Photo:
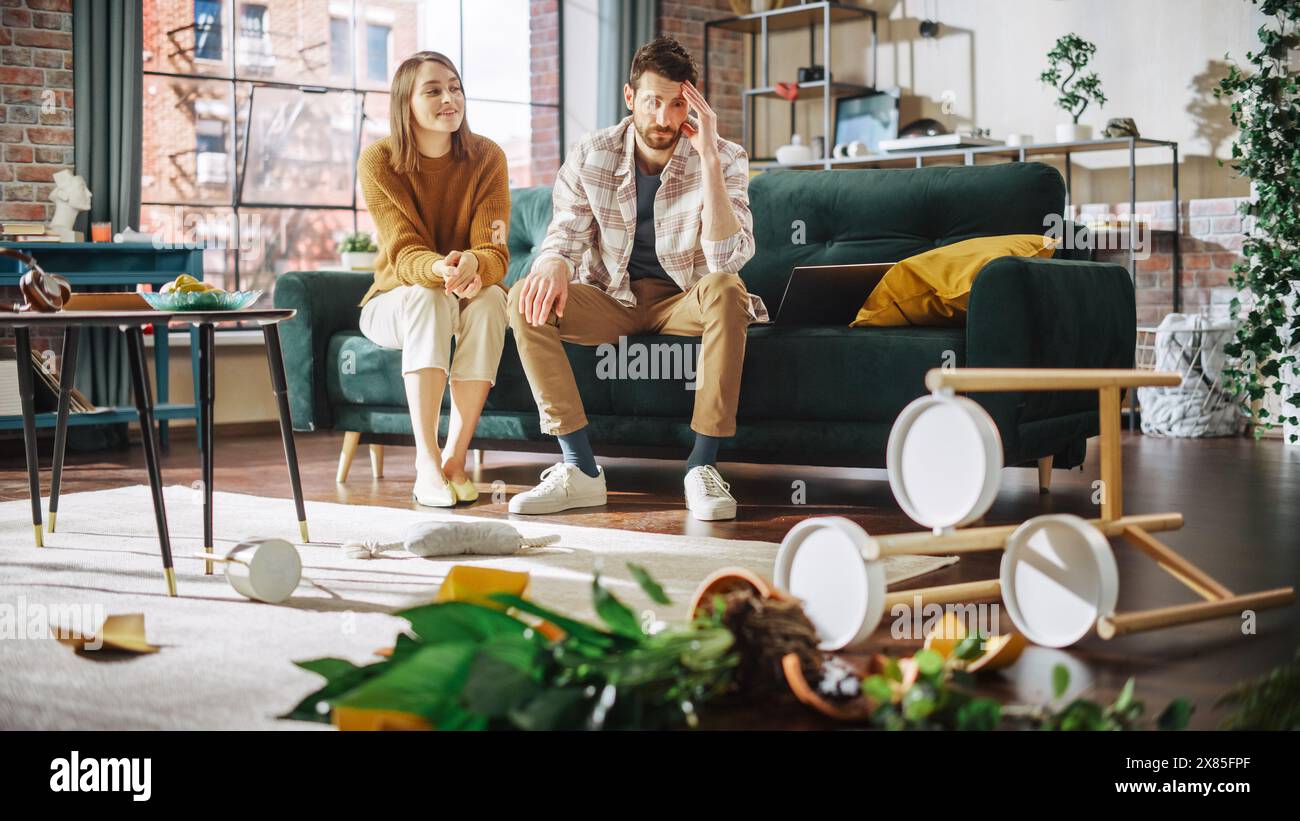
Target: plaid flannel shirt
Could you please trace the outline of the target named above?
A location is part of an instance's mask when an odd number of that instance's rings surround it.
[[[537,258],[559,257],[569,269],[570,280],[598,287],[626,306],[636,305],[627,268],[634,241],[637,217],[634,129],[630,115],[617,125],[585,136],[573,149],[559,171],[553,190],[553,217]],[[753,222],[748,200],[748,157],[740,145],[718,138],[718,147],[725,187],[740,229],[728,238],[714,241],[701,238],[704,188],[698,154],[683,135],[661,175],[662,182],[655,199],[655,251],[664,271],[685,291],[710,272],[737,272],[755,253]],[[753,321],[766,322],[769,315],[761,299],[750,293],[749,313]]]

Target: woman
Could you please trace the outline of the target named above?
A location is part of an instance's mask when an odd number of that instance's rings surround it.
[[[361,303],[360,331],[379,346],[401,349],[403,378],[417,450],[414,498],[422,505],[447,506],[477,498],[477,490],[464,471],[466,454],[488,392],[494,382],[507,328],[505,276],[508,260],[506,237],[511,208],[505,154],[494,142],[470,132],[461,78],[449,58],[436,52],[422,50],[403,61],[393,77],[390,100],[390,135],[367,147],[358,162],[363,193],[380,237],[374,283]],[[438,447],[439,415],[447,379],[451,381],[452,411],[445,454]],[[451,337],[456,336],[455,359],[451,359]]]

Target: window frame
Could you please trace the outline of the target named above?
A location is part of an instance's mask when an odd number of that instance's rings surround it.
[[[214,209],[229,209],[234,235],[231,245],[221,252],[232,255],[231,275],[236,288],[241,287],[241,208],[250,211],[273,209],[288,211],[311,210],[350,211],[352,232],[359,230],[360,214],[369,212],[357,198],[357,165],[355,156],[351,170],[351,205],[324,205],[310,202],[263,204],[241,202],[250,120],[239,123],[239,91],[242,83],[247,92],[250,108],[254,89],[261,85],[306,92],[321,91],[352,93],[355,98],[353,142],[356,155],[360,155],[366,96],[371,94],[388,98],[390,91],[364,88],[362,83],[363,70],[355,56],[360,25],[378,25],[364,19],[362,0],[351,0],[351,18],[329,16],[348,23],[352,49],[350,83],[339,85],[331,63],[328,83],[298,83],[240,75],[240,41],[244,38],[240,26],[243,4],[240,0],[194,0],[195,10],[202,1],[215,4],[220,12],[215,29],[220,35],[220,52],[216,58],[200,57],[196,45],[193,59],[208,64],[225,64],[229,48],[229,70],[211,74],[144,69],[141,76],[228,83],[232,111],[230,120],[224,121],[232,138],[242,135],[242,139],[232,139],[234,175],[228,201],[196,203],[169,200],[142,200],[144,206]],[[505,103],[532,108],[552,108],[559,112],[557,137],[562,155],[564,148],[564,4],[561,0],[557,5],[558,45],[558,86],[555,102],[544,103],[503,100],[469,96],[468,102]],[[462,64],[464,60],[464,5],[473,0],[459,0],[460,8],[458,19]],[[271,37],[268,25],[271,10],[266,4],[253,2],[264,9],[264,37]],[[227,9],[235,35],[234,42],[227,42],[225,19]],[[392,28],[388,25],[386,60],[391,63]]]

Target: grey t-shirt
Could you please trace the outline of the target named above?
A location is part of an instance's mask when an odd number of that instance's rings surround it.
[[[634,280],[646,277],[660,277],[673,282],[658,260],[655,245],[654,200],[661,183],[659,174],[644,175],[636,168],[637,218],[633,247],[628,264],[629,276]]]

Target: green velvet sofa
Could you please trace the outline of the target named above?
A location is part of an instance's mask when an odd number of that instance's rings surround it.
[[[1066,258],[1001,258],[986,265],[973,284],[966,328],[879,328],[750,326],[744,365],[737,434],[724,445],[723,460],[883,468],[890,427],[903,406],[925,393],[925,372],[946,362],[969,367],[1109,368],[1132,367],[1135,337],[1135,297],[1129,273],[1120,265]],[[757,252],[740,273],[748,288],[762,297],[774,315],[793,265],[893,261],[945,244],[985,235],[1045,232],[1045,216],[1063,212],[1065,189],[1058,171],[1038,162],[896,170],[770,171],[754,176],[750,188]],[[281,328],[294,428],[348,432],[344,449],[359,443],[410,443],[410,431],[397,350],[381,349],[358,332],[359,302],[371,279],[369,274],[325,270],[290,272],[278,278],[273,302],[299,313]],[[679,379],[625,380],[597,378],[597,349],[569,344],[567,349],[589,417],[592,440],[599,454],[683,457],[693,440],[689,424],[694,394]],[[1006,464],[1072,467],[1083,462],[1085,438],[1099,432],[1094,393],[1029,393],[974,394],[1001,431]],[[557,450],[553,438],[540,433],[536,409],[512,339],[508,339],[494,386],[477,429],[475,447],[506,450]],[[508,284],[525,276],[552,214],[549,188],[513,190]],[[629,342],[672,342],[681,338],[643,337]]]

